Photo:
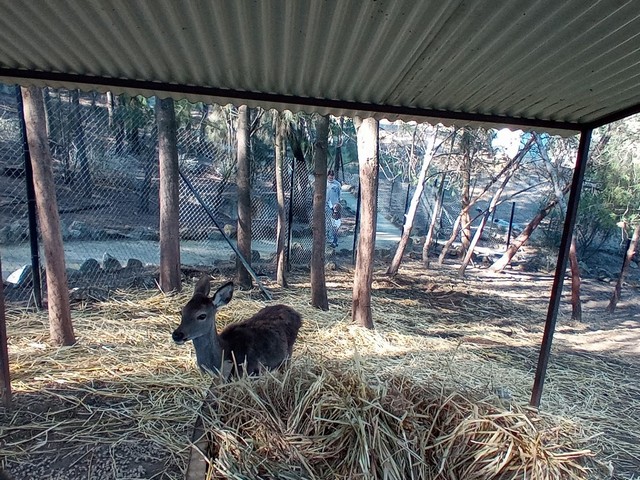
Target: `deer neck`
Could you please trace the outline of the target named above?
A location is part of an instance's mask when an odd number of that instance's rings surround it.
[[[193,339],[197,362],[200,368],[205,368],[215,373],[220,370],[222,363],[222,349],[219,337],[214,324],[209,333]]]

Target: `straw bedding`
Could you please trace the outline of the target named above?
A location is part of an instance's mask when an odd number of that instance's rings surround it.
[[[18,478],[183,478],[188,459],[191,429],[198,415],[203,419],[210,442],[208,478],[425,478],[452,479],[511,478],[608,478],[611,464],[615,478],[632,478],[640,462],[639,377],[628,360],[566,351],[553,357],[545,390],[542,415],[524,408],[529,396],[540,336],[541,304],[527,298],[543,298],[529,286],[502,291],[501,299],[486,291],[487,279],[460,282],[442,272],[418,273],[387,279],[380,275],[374,285],[373,307],[377,331],[367,331],[349,324],[351,300],[350,271],[335,271],[328,280],[331,309],[325,313],[310,307],[306,275],[293,276],[291,290],[275,290],[277,301],[291,305],[302,313],[304,322],[290,367],[281,372],[224,384],[198,373],[191,346],[173,346],[169,333],[177,324],[179,310],[192,293],[191,283],[180,296],[165,297],[154,292],[117,292],[112,301],[78,306],[73,313],[78,345],[57,350],[48,344],[47,315],[15,310],[7,312],[14,397],[14,410],[1,412],[0,452],[2,464]],[[263,303],[257,291],[237,292],[232,304],[218,313],[218,328],[255,312]],[[217,402],[200,407],[210,388]]]

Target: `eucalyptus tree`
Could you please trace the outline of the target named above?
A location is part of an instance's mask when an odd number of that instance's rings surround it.
[[[356,325],[374,329],[371,306],[371,288],[373,277],[373,267],[375,247],[377,204],[378,172],[379,161],[378,157],[379,145],[379,139],[378,135],[379,125],[377,120],[373,118],[355,119],[357,133],[361,205],[360,232],[358,240],[356,263],[354,274],[352,313],[352,319]]]
[[[521,247],[528,242],[535,231],[549,217],[558,210],[562,212],[562,206],[565,202],[565,197],[570,190],[571,185],[572,163],[575,158],[577,145],[574,138],[563,139],[551,137],[547,135],[540,135],[527,132],[522,137],[521,141],[529,143],[533,141],[527,157],[528,161],[525,171],[529,177],[536,177],[540,179],[539,185],[546,185],[550,188],[543,192],[543,197],[538,208],[523,230],[511,243],[503,255],[491,265],[490,270],[495,271],[502,271],[512,260]],[[563,218],[561,213],[557,218]]]
[[[276,279],[279,286],[287,287],[286,268],[286,252],[285,247],[286,229],[285,206],[284,179],[284,160],[286,156],[286,145],[285,141],[286,133],[286,126],[282,114],[278,112],[274,112],[273,117],[275,137],[275,174],[277,213],[276,242]]]
[[[53,343],[58,346],[68,346],[75,344],[75,337],[71,319],[69,297],[62,233],[53,176],[53,160],[49,147],[46,128],[44,100],[41,89],[33,86],[21,88],[23,99],[26,134],[32,163],[39,227],[44,247],[47,276],[46,274],[50,335]]]
[[[180,255],[179,206],[179,173],[176,128],[176,118],[173,98],[158,99],[155,106],[158,136],[158,157],[160,184],[159,194],[160,214],[160,268],[159,285],[161,290],[166,293],[181,291]]]
[[[520,149],[515,156],[506,163],[499,175],[502,179],[500,184],[493,194],[490,201],[481,218],[480,224],[477,228],[459,269],[459,275],[463,277],[473,254],[473,252],[482,234],[488,220],[493,214],[507,185],[519,168],[533,143],[533,139],[530,139],[525,146]]]
[[[252,254],[251,243],[252,222],[251,207],[251,155],[250,138],[251,112],[248,106],[244,105],[238,108],[237,132],[237,190],[238,204],[237,211],[238,215],[237,228],[237,246],[240,253],[250,263]],[[243,289],[250,289],[252,285],[252,277],[238,257],[236,261],[237,279],[238,285]]]
[[[471,242],[471,227],[472,223],[471,210],[475,204],[485,196],[505,172],[504,166],[498,175],[495,171],[500,168],[499,162],[502,161],[494,154],[491,144],[494,135],[492,131],[479,128],[475,129],[466,127],[459,130],[456,136],[456,145],[452,150],[451,161],[457,167],[451,172],[450,180],[453,184],[457,183],[460,200],[460,211],[454,223],[451,235],[443,247],[439,256],[438,262],[442,265],[455,240],[460,234],[461,240],[460,257],[464,257]],[[487,180],[482,188],[477,185],[483,178]]]
[[[313,306],[325,310],[329,309],[325,275],[326,209],[327,162],[328,150],[329,116],[316,115],[314,119],[315,134],[315,141],[313,159],[314,185],[313,206],[313,215],[312,232],[313,230],[311,269],[311,302]]]
[[[428,124],[423,124],[419,126],[417,124],[412,136],[411,148],[408,151],[408,163],[411,164],[416,150],[416,144],[418,129],[420,126],[420,136],[424,143],[421,149],[423,157],[414,192],[410,203],[406,211],[402,234],[395,253],[386,273],[389,275],[393,275],[397,274],[398,270],[412,231],[416,215],[428,177],[429,168],[437,150],[441,144],[437,146],[435,143],[438,136],[439,128],[432,129]],[[436,215],[435,209],[432,213],[432,217]]]
[[[84,135],[85,131],[82,118],[83,108],[80,102],[80,93],[76,88],[70,91],[73,109],[70,116],[70,127],[74,145],[76,171],[74,177],[74,189],[77,189],[83,198],[91,197],[93,189],[93,185],[85,139]]]

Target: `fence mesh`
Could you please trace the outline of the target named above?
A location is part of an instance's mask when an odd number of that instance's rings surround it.
[[[155,286],[154,270],[159,264],[159,223],[157,134],[153,99],[46,88],[43,91],[50,149],[53,157],[55,185],[71,289],[104,291],[135,286]],[[237,215],[235,107],[181,102],[175,102],[178,156],[180,168],[222,229],[217,228],[192,190],[182,180],[180,186],[180,232],[181,262],[183,266],[233,268],[235,263],[229,241],[235,242]],[[29,219],[24,152],[17,86],[0,85],[0,244],[4,277],[13,272],[14,283],[21,268],[31,264],[29,244]],[[252,264],[258,272],[272,268],[276,247],[276,203],[273,119],[271,112],[257,112],[253,115],[251,142]],[[381,126],[381,167],[378,208],[388,224],[383,236],[397,240],[404,220],[403,214],[415,187],[416,159],[401,176],[392,169],[408,156],[407,134],[394,125]],[[288,148],[283,167],[287,215],[292,238],[289,260],[294,265],[310,263],[312,242],[311,217],[313,178],[305,162],[296,161]],[[344,185],[342,196],[344,205],[339,248],[352,249],[356,214],[358,173],[355,134],[330,134],[329,168],[338,167],[337,177]],[[426,231],[437,188],[436,181],[430,181],[417,214],[414,232],[421,235]],[[445,211],[438,225],[437,233],[449,230],[454,219]],[[424,152],[418,143],[411,151],[411,158],[420,159]],[[309,145],[313,140],[313,129],[304,124]],[[310,146],[304,145],[307,161],[312,157]],[[444,203],[455,204],[457,199],[449,194]],[[8,292],[8,302],[16,299],[17,292]],[[338,146],[343,163],[337,166]],[[22,272],[27,280],[29,267]]]
[[[44,88],[49,144],[54,162],[54,178],[70,286],[100,290],[151,284],[153,277],[148,275],[159,263],[159,221],[157,139],[153,99]],[[194,193],[183,181],[180,185],[180,228],[182,264],[188,266],[231,266],[234,253],[228,241],[235,242],[237,212],[235,122],[235,108],[176,102],[177,140],[180,168],[222,229],[217,228]],[[23,275],[22,283],[27,284],[31,254],[29,247],[29,213],[26,186],[25,158],[17,87],[2,85],[0,91],[0,166],[1,170],[0,237],[4,277],[15,271]],[[252,136],[252,227],[253,263],[257,270],[275,255],[276,219],[275,167],[273,159],[273,140],[264,134]],[[311,184],[307,172],[297,172],[293,188],[291,179],[295,168],[293,157],[289,155],[285,158],[284,175],[287,213],[292,194],[292,263],[309,263],[311,250],[310,205]],[[16,299],[15,292],[8,292],[8,301]],[[260,134],[259,118],[253,128]]]

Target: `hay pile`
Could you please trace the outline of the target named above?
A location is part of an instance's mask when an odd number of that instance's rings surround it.
[[[577,451],[571,445],[577,432],[570,426],[559,425],[516,407],[506,410],[482,400],[475,400],[431,386],[418,385],[411,377],[396,376],[372,385],[371,380],[356,363],[346,370],[343,364],[321,366],[301,359],[282,375],[267,375],[258,379],[243,378],[236,382],[217,385],[213,391],[217,404],[203,417],[213,448],[208,478],[255,478],[374,479],[378,478],[455,479],[519,478],[536,479],[585,478],[587,474],[581,461],[591,453],[587,450]]]
[[[7,467],[18,478],[153,478],[182,479],[188,462],[192,427],[200,414],[213,441],[209,478],[252,478],[257,471],[264,478],[491,478],[487,471],[500,470],[494,478],[606,478],[590,453],[631,473],[640,453],[636,437],[640,431],[636,375],[630,368],[618,368],[600,358],[584,357],[578,363],[552,361],[545,391],[544,410],[560,416],[539,416],[523,407],[529,398],[546,304],[538,310],[527,303],[522,292],[509,296],[506,288],[500,298],[476,288],[470,281],[459,283],[423,276],[380,279],[374,283],[374,332],[350,325],[351,273],[336,270],[328,280],[331,309],[324,313],[311,307],[306,273],[290,279],[291,289],[284,291],[270,284],[277,300],[300,310],[304,318],[290,371],[214,386],[219,410],[202,413],[200,408],[212,381],[197,370],[191,344],[176,347],[169,336],[179,321],[179,311],[192,294],[192,284],[180,295],[168,298],[154,292],[119,292],[108,302],[75,306],[73,317],[78,345],[60,349],[49,346],[46,315],[19,310],[7,312],[11,369],[15,399],[13,412],[0,412],[0,466]],[[265,304],[258,291],[236,292],[232,304],[218,312],[218,328],[251,315]],[[617,403],[602,414],[604,392]]]

